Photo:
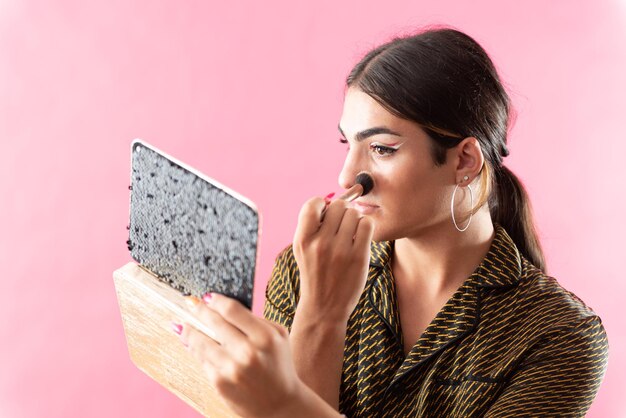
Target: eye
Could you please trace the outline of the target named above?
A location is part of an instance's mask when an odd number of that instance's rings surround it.
[[[342,144],[350,144],[349,143],[349,141],[344,138],[339,138],[339,142]],[[348,149],[349,149],[349,145],[348,145]]]
[[[386,156],[391,155],[399,149],[394,147],[389,146],[385,146],[377,143],[373,143],[371,144],[370,145],[370,149],[376,154],[380,156]]]

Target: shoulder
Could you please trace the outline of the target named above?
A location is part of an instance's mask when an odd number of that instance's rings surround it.
[[[584,322],[594,322],[601,323],[599,316],[576,295],[562,286],[557,279],[544,273],[522,257],[522,271],[517,291],[522,303],[518,306],[534,319],[542,322],[547,326],[569,326]]]
[[[571,327],[584,323],[601,324],[601,320],[595,312],[573,293],[564,288],[554,277],[549,276],[529,262],[518,249],[506,231],[500,226],[496,226],[496,234],[489,251],[478,270],[478,279],[481,287],[486,290],[484,294],[487,309],[492,308],[495,321],[507,321],[525,329],[530,327],[535,331],[541,333],[556,327]]]
[[[521,257],[519,281],[508,288],[485,293],[489,300],[484,313],[494,328],[489,328],[483,346],[489,348],[482,353],[485,363],[494,370],[507,370],[501,375],[505,377],[504,390],[490,410],[488,416],[514,416],[524,412],[536,416],[583,416],[591,404],[605,375],[608,358],[608,342],[600,317],[578,297],[566,289],[553,277],[547,275]]]
[[[593,352],[601,357],[605,355],[608,345],[606,334],[599,316],[576,295],[562,286],[555,278],[548,275],[530,263],[519,251],[510,237],[503,228],[498,226],[490,249],[478,270],[477,278],[481,291],[480,322],[482,327],[491,337],[524,351],[531,348],[545,346],[555,350],[555,341],[564,341],[564,346],[569,347],[578,346],[587,353]]]
[[[521,264],[521,275],[518,284],[508,290],[503,295],[507,313],[500,319],[509,323],[519,334],[524,336],[525,341],[524,345],[550,346],[554,348],[561,343],[569,350],[575,349],[580,358],[587,357],[592,357],[605,363],[608,355],[608,339],[600,317],[576,295],[562,286],[555,278],[545,274],[522,257]]]
[[[514,357],[519,364],[518,371],[535,368],[539,370],[550,369],[547,373],[556,376],[566,370],[568,371],[563,379],[571,380],[573,375],[584,377],[590,382],[600,382],[604,374],[608,358],[608,339],[600,317],[576,295],[562,286],[555,278],[544,273],[527,261],[524,257],[519,257],[519,278],[506,286],[486,288],[481,291],[482,304],[480,309],[479,334],[486,352],[494,358],[505,359],[507,363]]]

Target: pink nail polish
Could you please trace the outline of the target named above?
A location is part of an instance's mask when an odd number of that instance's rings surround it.
[[[182,334],[183,326],[179,324],[172,322],[171,327],[172,325],[172,331],[179,335],[181,335]]]
[[[333,196],[334,198],[335,192],[331,192],[333,193],[330,193],[326,196],[325,196],[324,200],[326,201],[330,201],[330,198],[331,200]]]
[[[208,292],[210,293],[206,293],[203,297],[204,302],[208,304],[212,302],[212,297],[213,297],[212,293]]]

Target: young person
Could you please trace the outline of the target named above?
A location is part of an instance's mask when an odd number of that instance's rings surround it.
[[[546,273],[545,261],[534,227],[527,195],[517,177],[504,165],[511,103],[486,52],[470,37],[454,29],[436,29],[393,40],[369,52],[350,72],[339,129],[348,152],[339,180],[341,187],[351,188],[358,173],[365,172],[373,179],[374,189],[351,204],[340,199],[311,198],[302,208],[293,244],[279,255],[266,293],[265,319],[256,318],[233,301],[220,295],[207,295],[205,304],[195,304],[197,315],[216,331],[220,345],[186,325],[181,337],[203,365],[211,380],[237,413],[246,416],[330,416],[366,417],[451,416],[583,416],[593,400],[604,375],[609,347],[600,319],[585,304]]]

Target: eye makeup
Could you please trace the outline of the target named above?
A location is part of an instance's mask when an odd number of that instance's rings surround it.
[[[390,144],[386,144],[378,142],[371,142],[368,147],[373,153],[380,157],[385,157],[391,155],[397,151],[402,145],[402,144],[398,142]],[[349,141],[347,139],[340,137],[338,141],[342,144],[348,144],[349,146]]]
[[[372,142],[368,147],[376,154],[382,157],[390,155],[394,153],[400,148],[402,144],[398,143],[390,144],[384,144],[377,142]]]

